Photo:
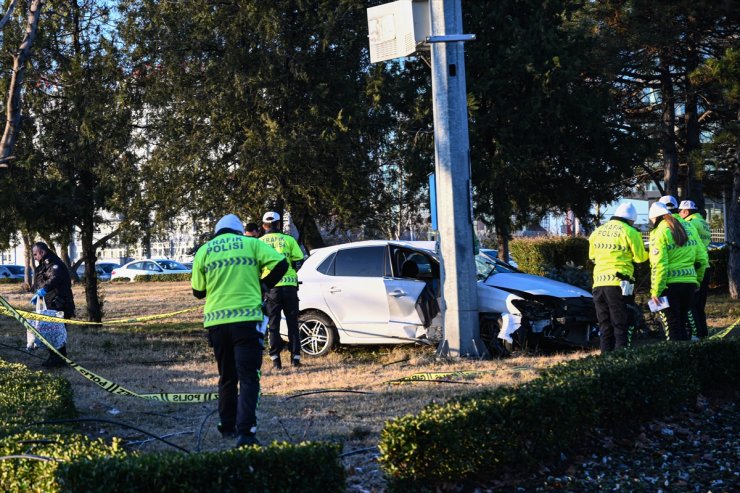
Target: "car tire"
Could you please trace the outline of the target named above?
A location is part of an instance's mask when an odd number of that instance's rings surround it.
[[[335,328],[331,320],[325,314],[318,312],[308,312],[299,315],[299,334],[302,352],[308,356],[315,357],[323,356],[327,354],[331,351],[338,339]]]
[[[507,341],[497,338],[501,328],[502,320],[500,315],[495,316],[483,315],[479,319],[480,333],[481,340],[486,347],[489,353],[492,358],[504,358],[510,356],[511,351],[506,347]]]

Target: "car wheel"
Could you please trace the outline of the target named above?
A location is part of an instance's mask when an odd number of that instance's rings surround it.
[[[337,340],[335,328],[329,318],[322,313],[312,312],[299,315],[299,334],[302,352],[309,356],[323,356],[329,353]]]
[[[502,358],[510,356],[511,350],[507,349],[505,345],[507,342],[497,337],[501,328],[502,320],[500,315],[482,315],[479,322],[480,330],[480,336],[481,340],[486,347],[493,358]]]

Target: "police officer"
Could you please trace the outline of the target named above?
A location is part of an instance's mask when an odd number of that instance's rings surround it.
[[[287,261],[273,249],[256,239],[244,235],[244,229],[237,215],[229,214],[220,219],[216,225],[214,238],[199,248],[194,259],[191,282],[194,296],[199,299],[206,298],[204,310],[204,326],[208,331],[208,339],[216,358],[219,375],[219,399],[218,408],[220,419],[218,427],[225,439],[236,437],[236,446],[258,444],[256,437],[256,410],[260,389],[260,373],[264,344],[264,334],[262,304],[262,291],[271,287],[279,281],[288,268]],[[260,281],[260,273],[265,269],[271,272]]]
[[[284,312],[288,331],[288,345],[291,356],[291,365],[296,367],[301,365],[301,346],[298,325],[298,316],[299,308],[297,271],[305,256],[292,236],[281,233],[277,228],[280,215],[276,212],[268,212],[263,215],[263,228],[265,232],[259,239],[271,246],[286,258],[290,266],[284,276],[276,286],[269,291],[266,302],[266,309],[269,320],[269,340],[270,346],[269,353],[275,369],[282,369],[280,354],[284,346],[280,333],[281,311]]]
[[[598,227],[589,237],[589,257],[595,264],[593,275],[593,295],[600,332],[600,346],[602,354],[617,349],[627,347],[629,319],[627,303],[631,296],[634,285],[634,262],[639,263],[648,260],[640,232],[633,226],[637,216],[634,206],[630,203],[622,203],[608,222]]]
[[[698,291],[694,295],[691,309],[689,312],[689,327],[692,338],[704,338],[708,336],[705,308],[708,292],[709,281],[710,277],[708,266]],[[695,228],[704,247],[708,249],[711,239],[711,230],[708,224],[698,210],[694,202],[690,200],[683,200],[678,208],[680,216]]]
[[[684,222],[679,222],[662,203],[656,202],[650,206],[649,218],[654,227],[650,234],[649,255],[651,267],[651,297],[654,302],[658,303],[658,297],[667,296],[669,307],[658,312],[665,329],[668,340],[688,340],[686,328],[694,290],[699,286],[703,278],[708,262],[707,252],[693,227]]]
[[[35,293],[30,302],[35,305],[39,298],[43,298],[48,309],[62,311],[64,318],[73,318],[75,314],[75,308],[74,299],[71,287],[71,278],[66,265],[56,254],[51,251],[45,242],[37,242],[32,247],[32,256],[38,264],[35,270],[33,286]],[[48,359],[41,365],[45,367],[57,367],[65,365],[65,361],[50,349]],[[58,339],[60,345],[55,347],[60,354],[66,357],[66,324],[63,332]]]

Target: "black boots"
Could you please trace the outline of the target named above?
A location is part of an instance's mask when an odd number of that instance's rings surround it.
[[[49,355],[46,361],[42,362],[42,366],[48,368],[61,367],[67,364],[64,359],[63,359],[54,352],[49,349]],[[66,345],[65,345],[56,350],[61,354],[66,357],[67,355],[66,349]]]

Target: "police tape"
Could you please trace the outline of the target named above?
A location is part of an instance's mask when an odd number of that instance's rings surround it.
[[[202,403],[218,400],[218,393],[139,393],[129,390],[124,387],[109,380],[83,367],[60,353],[37,331],[35,327],[31,324],[16,310],[10,305],[4,297],[0,296],[0,305],[14,318],[35,336],[51,351],[61,358],[71,367],[88,380],[94,383],[111,394],[138,398],[151,401],[178,403]]]
[[[512,368],[497,370],[464,370],[449,372],[427,372],[414,374],[398,379],[387,381],[388,384],[395,385],[418,382],[443,380],[451,378],[464,378],[475,375],[497,373],[504,371],[534,370],[534,368],[527,366],[521,366]]]
[[[13,309],[27,320],[31,320],[48,322],[63,323],[70,325],[117,325],[132,324],[147,321],[169,318],[185,313],[197,310],[202,307],[197,306],[177,311],[166,313],[133,318],[112,320],[100,322],[94,322],[69,319],[65,319],[37,313],[25,311],[13,308]],[[0,315],[13,316],[9,309],[4,307],[0,307]]]
[[[715,334],[709,337],[711,339],[721,339],[725,338],[740,322],[740,318],[732,324],[726,328]]]

